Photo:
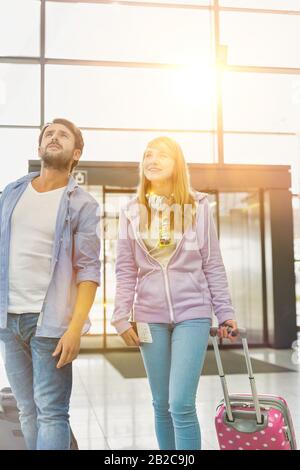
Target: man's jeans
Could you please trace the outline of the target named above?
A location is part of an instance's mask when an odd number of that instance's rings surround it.
[[[56,450],[70,449],[69,404],[72,386],[72,364],[68,364],[59,369],[55,368],[60,357],[51,357],[60,338],[35,337],[35,333],[39,314],[25,313],[20,315],[16,314],[8,314],[7,329],[0,329],[0,346],[2,350],[7,376],[20,412],[20,421],[27,448],[31,450]]]

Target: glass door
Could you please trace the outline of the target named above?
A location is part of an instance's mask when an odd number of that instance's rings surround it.
[[[299,331],[300,329],[300,200],[299,195],[294,195],[292,200],[293,206],[294,230],[294,257],[295,275],[296,303],[297,325]]]
[[[116,334],[116,330],[110,323],[113,314],[116,282],[115,277],[115,268],[117,241],[119,220],[119,209],[123,206],[132,198],[136,191],[134,190],[103,187],[103,197],[102,252],[102,293],[103,297],[102,318],[102,331],[104,335],[104,348],[127,348],[123,340]]]
[[[208,195],[216,226],[219,234],[221,251],[227,274],[229,286],[239,325],[248,328],[249,342],[253,344],[264,343],[263,294],[262,286],[263,280],[262,269],[261,230],[259,191],[250,192],[212,192]],[[135,190],[131,189],[99,186],[84,186],[97,199],[101,207],[101,288],[97,291],[97,296],[90,315],[92,326],[88,336],[97,340],[93,345],[98,348],[127,348],[110,323],[114,307],[115,287],[115,264],[119,209],[135,194]]]
[[[220,245],[224,263],[226,269],[230,291],[238,322],[241,327],[247,328],[249,343],[264,343],[263,289],[261,237],[260,206],[259,191],[250,192],[233,192],[219,193],[219,219]]]
[[[111,188],[99,185],[81,185],[87,191],[96,199],[100,206],[101,222],[100,228],[101,248],[100,256],[101,266],[101,286],[98,288],[95,301],[90,312],[91,327],[89,332],[82,340],[82,349],[126,348],[125,344],[121,338],[117,335],[115,329],[111,326],[110,321],[113,313],[115,292],[115,262],[120,208],[134,195],[136,191],[131,189],[115,188]]]

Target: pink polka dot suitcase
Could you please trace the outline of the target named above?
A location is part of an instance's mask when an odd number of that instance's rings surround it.
[[[220,450],[297,450],[295,434],[291,415],[286,401],[281,396],[257,394],[255,379],[253,373],[246,335],[246,330],[239,328],[239,333],[242,339],[252,394],[239,394],[229,395],[225,376],[218,345],[217,335],[217,328],[211,328],[211,335],[215,352],[219,375],[221,380],[224,398],[218,403],[215,419],[215,424]]]

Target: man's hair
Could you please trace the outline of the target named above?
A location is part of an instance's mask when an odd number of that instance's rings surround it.
[[[82,153],[84,145],[82,134],[80,130],[75,124],[68,120],[63,118],[57,118],[52,120],[52,122],[49,122],[45,124],[41,131],[39,138],[39,146],[41,146],[42,139],[45,131],[51,124],[61,124],[68,128],[74,136],[75,138],[75,149],[79,149]],[[74,160],[71,167],[71,172],[72,172],[74,168],[80,163],[76,160]]]

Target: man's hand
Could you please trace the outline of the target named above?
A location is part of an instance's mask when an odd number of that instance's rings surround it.
[[[237,323],[233,320],[228,320],[220,325],[219,324],[218,332],[218,336],[221,338],[226,338],[233,342],[237,340],[238,336],[232,336],[232,333],[236,330],[238,329]]]
[[[132,327],[131,327],[123,333],[121,335],[127,346],[140,346],[140,342],[139,338]]]
[[[60,368],[73,361],[78,355],[80,348],[81,332],[76,330],[67,330],[64,335],[60,339],[54,352],[52,355],[54,358],[60,354],[60,358],[56,367]]]

